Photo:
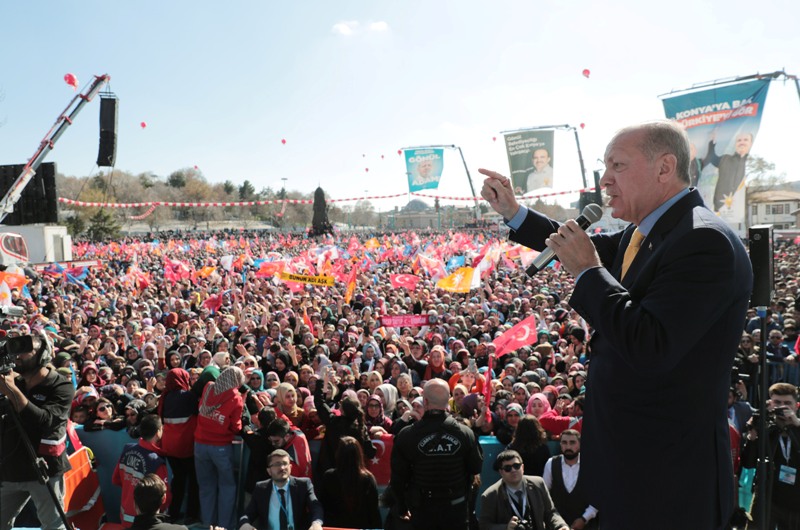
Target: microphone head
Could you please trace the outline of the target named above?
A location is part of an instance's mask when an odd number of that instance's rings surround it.
[[[592,224],[596,222],[602,218],[603,213],[602,208],[598,205],[593,203],[587,205],[583,210],[581,214],[584,217]]]

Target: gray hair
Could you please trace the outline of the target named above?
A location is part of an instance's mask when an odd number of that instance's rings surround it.
[[[674,155],[677,159],[676,172],[681,181],[688,185],[690,181],[690,163],[691,159],[689,138],[684,127],[676,121],[668,120],[657,120],[627,127],[616,133],[615,139],[624,134],[641,131],[644,133],[639,148],[648,160],[652,162],[658,157],[666,153]]]

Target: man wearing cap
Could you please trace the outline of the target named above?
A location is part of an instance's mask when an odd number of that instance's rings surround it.
[[[594,329],[583,431],[583,468],[590,486],[588,499],[602,514],[601,529],[617,529],[643,526],[652,529],[690,528],[705,530],[726,528],[733,510],[734,487],[726,408],[731,370],[749,300],[753,276],[750,261],[738,235],[704,205],[698,191],[689,187],[689,144],[686,131],[674,122],[656,121],[626,128],[616,133],[605,153],[606,170],[600,183],[605,189],[613,217],[632,223],[619,233],[589,235],[573,220],[562,225],[517,203],[509,179],[487,169],[482,195],[509,222],[512,240],[539,251],[549,247],[576,281],[569,303]],[[686,306],[704,318],[686,320]],[[630,399],[630,395],[643,395],[648,399]],[[648,462],[643,474],[641,462]]]

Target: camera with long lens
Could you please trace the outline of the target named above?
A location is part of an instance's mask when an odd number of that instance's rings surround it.
[[[0,339],[0,375],[7,375],[13,370],[17,356],[21,354],[33,351],[33,343],[31,334],[15,337],[8,337]]]

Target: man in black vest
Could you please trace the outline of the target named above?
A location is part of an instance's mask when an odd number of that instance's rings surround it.
[[[587,502],[585,485],[580,476],[580,432],[573,429],[567,429],[562,432],[560,439],[561,455],[551,457],[546,463],[543,474],[543,478],[553,500],[554,505],[565,521],[571,522],[570,529],[581,530],[585,528],[597,528],[597,510]]]

